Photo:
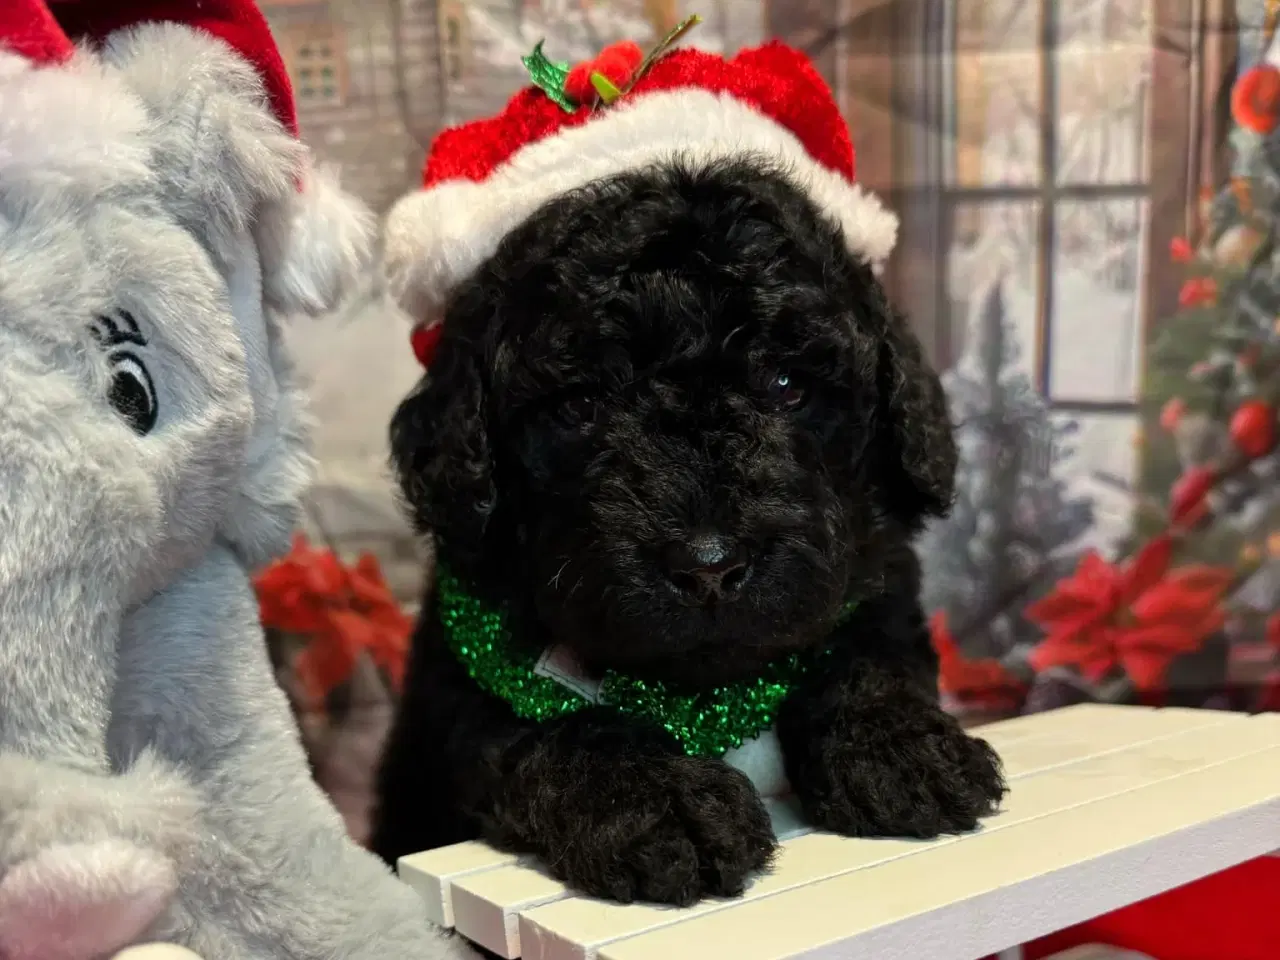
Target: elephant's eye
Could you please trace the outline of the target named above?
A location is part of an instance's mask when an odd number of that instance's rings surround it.
[[[158,418],[158,401],[153,381],[143,360],[131,347],[145,347],[147,342],[133,316],[128,311],[120,310],[110,315],[99,315],[90,329],[99,344],[107,353],[113,370],[107,397],[112,406],[137,434],[146,436],[154,427]]]
[[[154,428],[158,417],[158,406],[154,385],[145,365],[134,353],[122,350],[112,354],[110,358],[113,369],[108,396],[112,405],[137,434],[146,435]]]

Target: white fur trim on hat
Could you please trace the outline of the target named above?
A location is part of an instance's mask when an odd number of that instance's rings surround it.
[[[299,189],[278,203],[269,215],[260,219],[255,230],[265,270],[264,294],[272,306],[282,311],[316,314],[333,308],[357,281],[370,261],[374,218],[366,206],[339,186],[335,172],[325,169],[310,169],[303,177]]]
[[[0,180],[10,190],[21,184],[23,190],[73,195],[83,201],[119,187],[151,180],[149,145],[142,136],[149,123],[146,108],[111,70],[88,51],[79,51],[66,62],[51,66],[36,66],[13,53],[0,52]]]
[[[407,313],[421,320],[438,311],[451,291],[495,252],[500,240],[549,200],[602,178],[672,160],[697,163],[754,156],[774,165],[842,229],[850,252],[878,267],[892,253],[899,221],[876,196],[818,163],[789,130],[729,95],[686,89],[650,94],[610,110],[605,116],[523,147],[486,181],[453,180],[415,193],[401,200],[389,213],[384,228],[384,247],[390,284]]]

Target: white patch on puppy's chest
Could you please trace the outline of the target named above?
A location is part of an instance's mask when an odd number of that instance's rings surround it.
[[[769,728],[756,737],[725,753],[722,760],[739,770],[749,778],[761,796],[766,799],[785,796],[790,789],[784,768],[781,749],[775,729]],[[562,645],[546,648],[534,667],[534,673],[553,680],[592,704],[599,704],[601,682],[590,677],[570,651]]]
[[[787,795],[790,791],[790,785],[786,775],[781,748],[775,728],[770,727],[755,738],[744,742],[741,746],[725,753],[723,757],[724,762],[744,773],[751,781],[762,798],[768,799]]]

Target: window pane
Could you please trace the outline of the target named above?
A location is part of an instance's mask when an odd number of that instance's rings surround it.
[[[1146,202],[1140,198],[1061,202],[1055,214],[1050,317],[1048,394],[1054,401],[1136,401],[1140,350],[1140,281],[1145,239]]]
[[[1011,338],[1005,345],[1007,369],[1024,373],[1035,384],[1037,316],[1037,229],[1039,204],[1029,201],[986,201],[956,204],[952,209],[947,260],[948,280],[947,321],[950,325],[951,356],[945,360],[980,364],[978,332],[987,293],[996,282],[1002,286],[1001,302]]]
[[[1091,498],[1094,509],[1094,525],[1086,535],[1089,544],[1106,550],[1128,534],[1132,523],[1134,504],[1134,488],[1137,480],[1139,423],[1137,414],[1096,414],[1056,413],[1053,418],[1060,424],[1075,423],[1075,429],[1060,442],[1055,471],[1065,482],[1071,495]]]
[[[1057,79],[1056,176],[1059,182],[1080,184],[1140,182],[1146,177],[1145,131],[1153,41],[1151,0],[1093,0],[1089,3],[1059,1],[1051,4],[1058,18],[1055,62]]]
[[[1040,16],[1041,0],[967,0],[949,4],[953,20],[955,53],[953,62],[951,100],[954,109],[951,175],[958,186],[980,186],[1039,183],[1040,177],[1040,105],[1041,99]]]

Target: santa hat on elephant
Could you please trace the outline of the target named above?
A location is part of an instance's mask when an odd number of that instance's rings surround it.
[[[816,209],[840,227],[850,254],[879,268],[894,248],[898,219],[855,180],[855,152],[847,125],[825,81],[803,53],[776,41],[726,57],[683,47],[667,52],[670,36],[647,58],[635,43],[616,44],[591,61],[572,67],[545,59],[539,46],[525,61],[536,83],[517,94],[499,114],[444,131],[434,140],[425,165],[423,188],[400,201],[389,213],[383,232],[388,275],[403,307],[416,322],[413,344],[419,359],[426,366],[440,334],[439,321],[452,291],[496,251],[503,238],[544,204],[596,180],[666,162],[701,164],[752,158],[770,166],[808,196]]]
[[[266,302],[281,311],[314,313],[331,307],[367,260],[372,222],[365,207],[340,190],[331,173],[311,167],[309,151],[299,142],[294,99],[288,75],[267,22],[253,0],[7,0],[0,15],[0,78],[23,80],[5,91],[0,131],[6,154],[0,169],[22,167],[29,174],[44,167],[49,181],[60,179],[72,190],[83,190],[132,170],[143,159],[217,258],[232,260],[247,231],[257,240]],[[131,144],[146,143],[151,130],[150,155],[140,158]]]

